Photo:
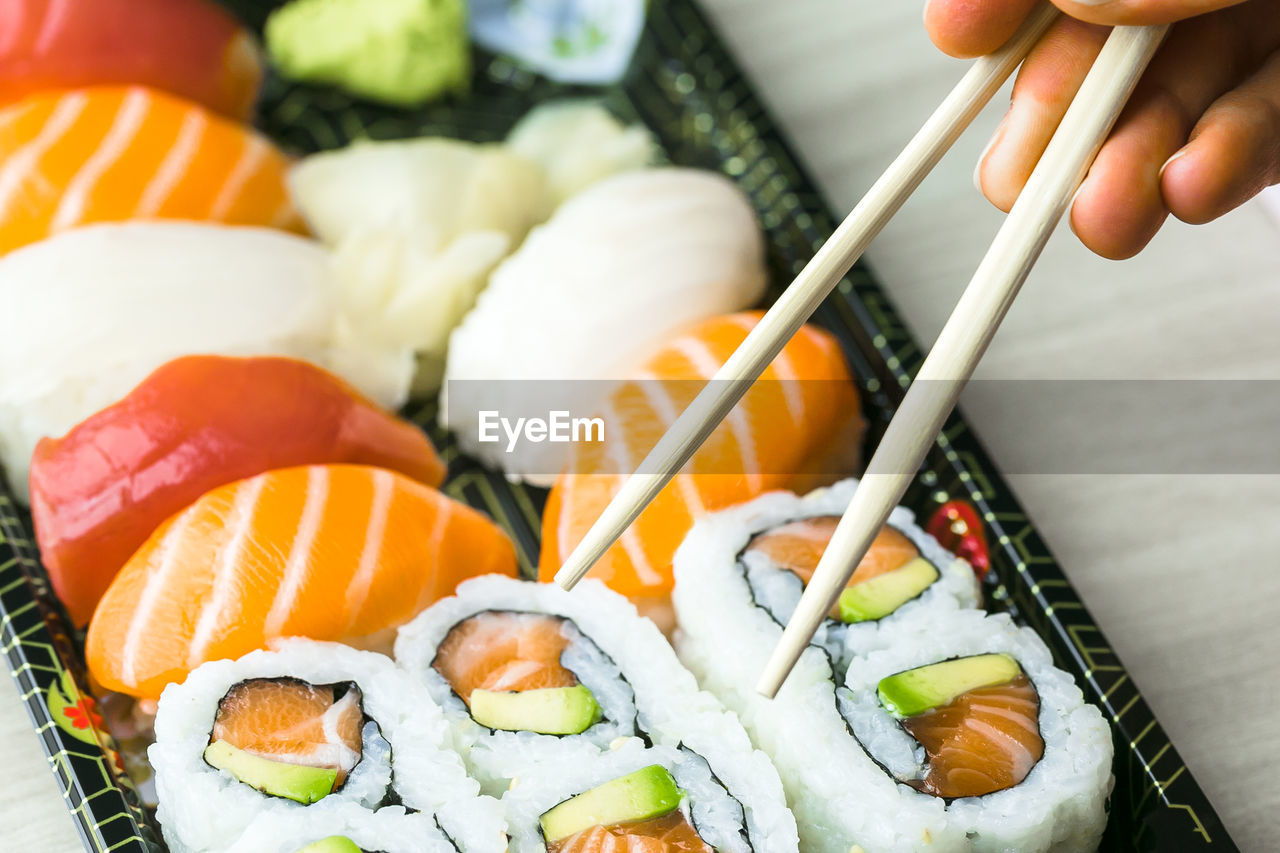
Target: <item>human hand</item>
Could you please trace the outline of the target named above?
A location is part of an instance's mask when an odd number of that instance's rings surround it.
[[[1070,227],[1087,247],[1106,258],[1121,259],[1135,255],[1152,239],[1170,212],[1185,222],[1200,224],[1221,216],[1280,179],[1280,0],[1053,0],[1069,17],[1059,19],[1028,56],[1015,81],[1011,105],[978,165],[974,180],[990,201],[1003,210],[1009,210],[1043,152],[1107,36],[1109,26],[1176,22],[1104,145],[1072,204]],[[924,23],[934,43],[949,55],[967,57],[988,53],[1007,41],[1037,0],[927,0]]]

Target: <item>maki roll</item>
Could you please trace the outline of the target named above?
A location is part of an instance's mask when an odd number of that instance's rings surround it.
[[[518,778],[503,799],[511,829],[510,853],[595,853],[602,850],[664,850],[685,853],[741,853],[796,850],[794,825],[787,822],[771,825],[751,820],[761,800],[774,796],[768,786],[728,785],[713,772],[705,760],[691,751],[661,746],[646,748],[639,739],[631,739],[615,750],[602,752],[591,761],[553,768],[543,765]]]
[[[1050,652],[1033,630],[1016,626],[1008,616],[969,611],[944,614],[928,622],[910,622],[894,628],[891,646],[852,664],[846,685],[837,691],[841,714],[876,766],[874,772],[893,780],[900,799],[925,804],[944,815],[943,839],[974,851],[1083,851],[1096,849],[1106,823],[1105,800],[1111,789],[1112,742],[1099,709],[1087,703],[1069,675],[1053,666]]]
[[[796,850],[797,836],[794,819],[786,807],[781,782],[768,756],[753,748],[743,726],[711,694],[701,690],[653,623],[639,616],[632,604],[596,581],[586,581],[569,593],[553,585],[483,576],[460,584],[454,597],[441,600],[399,631],[395,652],[400,665],[423,682],[450,722],[456,747],[486,791],[499,794],[534,777],[558,778],[579,768],[596,768],[619,748],[634,750],[661,745],[706,769],[739,802],[749,834],[770,839],[766,850]],[[601,780],[583,779],[583,790]]]
[[[807,540],[794,523],[841,513],[857,483],[850,482],[807,496],[771,495],[700,521],[676,554],[674,600],[681,626],[680,657],[707,687],[738,713],[757,745],[773,758],[799,826],[803,848],[821,853],[998,850],[1089,850],[1101,828],[1111,753],[1106,728],[1097,709],[1086,705],[1068,675],[1053,668],[1046,648],[1033,632],[978,610],[971,572],[912,524],[910,514],[900,508],[889,518],[896,535],[883,535],[872,552],[870,584],[924,557],[938,570],[938,578],[915,596],[865,596],[865,600],[902,602],[876,619],[846,622],[832,618],[802,655],[774,700],[766,700],[754,688],[803,587],[795,582],[791,601],[771,592],[764,557],[778,564],[815,565],[825,541],[819,534]],[[951,700],[973,703],[1003,702],[991,711],[1010,726],[993,740],[1027,733],[1038,708],[1045,740],[1040,754],[1029,735],[999,768],[961,762],[967,742],[946,740],[957,717],[930,716],[915,729],[923,741],[912,740],[913,714],[941,710]],[[1008,692],[1002,699],[933,695],[913,705],[890,679],[885,696],[895,704],[879,706],[881,679],[921,666],[965,656],[981,656],[1009,678],[976,685]],[[978,773],[991,777],[985,787],[948,788]],[[1063,727],[1045,721],[1071,718],[1069,737],[1050,742]],[[1064,763],[1078,762],[1078,777],[1067,781],[1058,775]],[[1034,709],[1019,673],[1040,690]],[[946,750],[939,762],[929,759],[927,744]],[[859,586],[856,572],[843,602]]]
[[[181,684],[169,686],[161,697],[155,722],[156,742],[147,753],[155,772],[159,819],[167,843],[174,852],[236,850],[251,840],[250,825],[263,821],[319,819],[330,812],[370,811],[399,803],[432,817],[433,838],[465,852],[502,850],[504,828],[496,801],[482,796],[448,745],[448,727],[430,698],[385,656],[328,643],[289,639],[272,651],[256,651],[238,660],[204,663]]]
[[[802,844],[808,850],[847,853],[855,842],[872,851],[853,815],[879,812],[894,841],[881,849],[930,850],[943,824],[941,815],[899,804],[891,783],[853,788],[848,775],[860,765],[869,777],[875,767],[849,733],[835,696],[850,660],[884,646],[888,626],[918,617],[926,619],[976,605],[978,598],[973,572],[914,525],[910,512],[899,508],[889,517],[892,529],[871,552],[872,579],[904,577],[896,572],[916,560],[927,561],[937,578],[919,590],[919,580],[904,585],[914,598],[898,589],[896,595],[866,595],[861,613],[880,617],[857,620],[828,619],[799,660],[775,700],[765,700],[754,687],[803,590],[806,569],[811,573],[827,541],[827,518],[841,514],[858,483],[849,480],[802,498],[788,493],[772,493],[700,520],[675,554],[676,585],[673,599],[680,623],[679,655],[700,681],[738,715],[757,746],[772,757],[797,820]],[[845,596],[845,608],[851,610],[849,593],[861,594],[857,573]]]
[[[917,611],[978,607],[981,601],[976,576],[965,561],[952,555],[915,524],[912,512],[898,506],[858,566],[814,640],[829,655],[838,679],[854,657],[879,646],[878,634],[883,626],[902,620]],[[764,610],[779,629],[787,624],[858,483],[851,479],[801,498],[790,494],[768,495],[739,508],[731,520],[717,523],[725,535],[733,528],[732,544],[728,536],[716,543],[717,560],[725,560],[724,544],[734,548],[734,567],[745,579],[750,602]]]
[[[318,813],[305,813],[265,817],[255,821],[235,848],[237,853],[456,853],[456,849],[442,834],[436,821],[426,814],[410,812],[402,806],[391,806],[372,812],[348,804]]]

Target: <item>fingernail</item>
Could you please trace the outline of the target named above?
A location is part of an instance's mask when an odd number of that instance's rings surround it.
[[[1166,169],[1175,161],[1188,153],[1188,149],[1184,147],[1167,159],[1161,167],[1158,174],[1158,179],[1162,181]]]
[[[1085,178],[1076,189],[1071,198],[1066,208],[1065,215],[1067,220],[1068,226],[1074,235],[1079,238],[1079,234],[1076,230],[1073,219],[1072,214],[1076,201],[1084,189],[1088,179],[1087,174]]]
[[[1006,115],[997,126],[987,144],[982,151],[977,159],[972,178],[975,189],[980,193],[984,193],[981,182],[981,172],[983,164],[987,156],[997,143],[1004,130],[1008,115],[1006,112]]]

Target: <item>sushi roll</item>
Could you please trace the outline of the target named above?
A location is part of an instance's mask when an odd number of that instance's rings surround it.
[[[319,814],[303,813],[281,817],[274,816],[254,821],[236,847],[237,853],[375,853],[456,853],[456,849],[442,833],[437,823],[429,815],[409,811],[402,806],[389,806],[373,812],[344,804]]]
[[[1100,711],[1087,703],[1069,675],[1053,666],[1049,650],[1033,630],[1016,626],[1007,614],[991,615],[969,611],[940,614],[927,621],[915,620],[894,626],[888,647],[851,664],[846,685],[836,692],[841,715],[876,765],[868,773],[894,782],[898,798],[911,806],[943,814],[942,844],[973,851],[1091,851],[1097,849],[1106,821],[1106,799],[1111,789],[1112,742]],[[870,824],[879,818],[864,811],[860,818]]]
[[[1092,850],[1103,823],[1111,754],[1106,728],[1097,709],[1085,704],[1069,676],[1053,668],[1048,651],[1033,632],[978,610],[971,572],[912,524],[909,512],[899,509],[889,518],[894,534],[882,535],[844,594],[839,616],[883,613],[875,604],[903,602],[877,619],[827,621],[773,701],[757,695],[755,685],[801,592],[795,581],[788,599],[757,577],[770,563],[814,566],[825,542],[816,524],[798,528],[795,523],[837,515],[847,504],[857,483],[850,481],[809,496],[771,495],[700,521],[675,555],[675,604],[681,625],[680,657],[706,686],[737,712],[758,746],[773,757],[799,825],[804,849],[822,853],[935,851]],[[1044,751],[1038,756],[1031,741],[997,769],[967,765],[948,723],[966,725],[947,704],[962,697],[937,690],[912,704],[890,676],[922,667],[926,678],[965,685],[966,676],[929,675],[928,666],[971,655],[988,658],[1004,681],[979,680],[975,687],[1007,687],[1021,673],[1037,689]],[[912,598],[871,585],[927,558],[939,576]],[[1013,721],[1009,731],[1030,733],[1037,723],[1021,682],[997,715]],[[1000,782],[983,789],[942,787],[983,773]],[[945,710],[920,725],[921,742],[911,739],[912,715]],[[931,763],[929,744],[945,749],[941,763]],[[896,704],[878,705],[886,694]],[[909,685],[918,677],[900,676]]]
[[[767,755],[753,748],[741,724],[710,694],[701,690],[653,623],[640,617],[631,604],[596,581],[584,581],[571,594],[553,585],[484,576],[462,583],[453,598],[443,599],[401,630],[396,645],[396,659],[412,676],[423,681],[452,726],[455,744],[472,772],[489,792],[499,793],[534,776],[559,777],[596,766],[620,744],[665,746],[704,766],[727,790],[753,792],[740,800],[749,827],[774,839],[769,849],[796,849],[796,823],[785,805],[781,782]],[[582,778],[583,789],[601,780]]]
[[[251,826],[267,820],[346,820],[328,813],[400,804],[436,818],[439,842],[454,845],[464,853],[502,850],[505,830],[497,802],[481,795],[456,754],[448,748],[448,727],[429,697],[385,657],[335,644],[289,639],[273,651],[256,651],[238,660],[208,663],[193,671],[184,683],[168,687],[160,699],[155,725],[156,742],[147,752],[155,774],[159,819],[166,842],[174,852],[238,850],[250,841]]]
[[[737,785],[717,775],[704,759],[689,750],[660,746],[647,748],[636,738],[616,749],[602,753],[592,761],[535,769],[516,780],[503,800],[511,832],[510,853],[592,853],[601,849],[676,850],[691,853],[768,853],[797,850],[794,822],[788,819],[769,821],[766,816],[780,818],[782,814],[766,807],[775,794],[769,781],[742,774]]]
[[[699,520],[676,553],[674,602],[679,620],[679,656],[705,686],[736,712],[757,746],[772,756],[796,817],[805,850],[845,853],[856,843],[868,850],[937,850],[945,816],[928,803],[900,803],[892,780],[875,776],[875,765],[850,735],[835,698],[849,661],[887,645],[890,625],[920,619],[927,622],[979,602],[973,572],[915,526],[910,511],[898,508],[890,518],[890,527],[859,571],[875,575],[864,583],[856,573],[838,615],[860,619],[829,618],[804,653],[774,701],[757,694],[755,684],[801,594],[805,567],[811,573],[828,535],[829,519],[842,513],[858,483],[850,480],[803,497],[777,492]],[[885,837],[867,838],[857,815],[880,814]],[[924,586],[904,568],[922,563],[937,576]],[[897,577],[907,587],[895,589],[876,579]],[[850,786],[853,772],[872,781],[866,785]]]
[[[689,542],[689,562],[713,563],[729,571],[704,578],[724,594],[732,590],[738,607],[762,610],[774,635],[787,624],[859,482],[851,479],[801,497],[786,493],[769,494],[720,516]],[[947,551],[917,525],[910,510],[898,506],[853,574],[833,611],[815,635],[814,641],[828,656],[838,682],[854,658],[884,644],[879,635],[885,627],[920,612],[979,607],[981,601],[978,581],[968,563]]]

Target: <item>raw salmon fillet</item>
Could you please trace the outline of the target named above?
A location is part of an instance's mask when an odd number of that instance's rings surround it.
[[[0,254],[82,224],[143,219],[181,219],[301,229],[301,221],[288,196],[284,177],[290,161],[266,137],[190,102],[149,88],[106,86],[31,95],[0,110]]]
[[[86,639],[86,655],[92,676],[103,688],[156,699],[167,684],[179,681],[204,661],[239,657],[287,635],[371,646],[468,578],[490,572],[516,576],[515,549],[505,534],[483,515],[416,481],[384,469],[358,465],[317,465],[278,470],[216,488],[161,525],[116,576],[95,612]]]
[[[674,625],[669,602],[673,555],[697,517],[776,489],[807,490],[851,474],[858,461],[863,424],[858,397],[838,343],[830,334],[810,325],[799,331],[725,421],[713,433],[682,473],[676,476],[629,529],[592,568],[590,574],[631,599],[665,629]],[[548,581],[663,432],[755,326],[763,314],[748,312],[714,318],[667,342],[645,364],[639,376],[617,388],[602,415],[607,427],[604,442],[576,444],[571,464],[552,489],[543,518],[540,577]]]

